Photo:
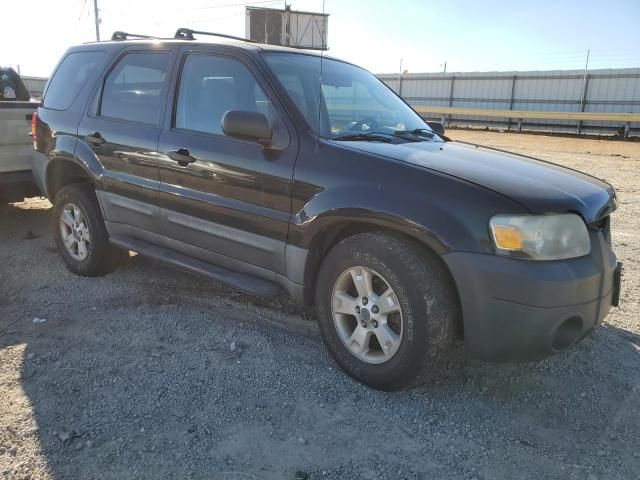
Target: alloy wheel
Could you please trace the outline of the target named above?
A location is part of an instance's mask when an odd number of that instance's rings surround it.
[[[60,229],[60,233],[65,247],[67,251],[74,260],[81,261],[85,260],[88,256],[91,243],[91,237],[87,221],[84,216],[81,209],[73,203],[66,203],[62,209],[59,221]]]
[[[348,269],[339,276],[334,286],[332,296],[332,314],[335,327],[342,341],[352,354],[366,363],[379,364],[387,362],[397,353],[403,338],[403,315],[396,293],[384,277],[372,269],[362,266],[356,266]]]

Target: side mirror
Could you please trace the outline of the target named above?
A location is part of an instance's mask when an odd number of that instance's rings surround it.
[[[273,132],[265,115],[258,112],[233,110],[225,112],[222,118],[221,124],[224,134],[228,136],[242,139],[253,140],[267,147],[271,145]]]
[[[437,134],[440,135],[444,135],[445,131],[445,128],[443,124],[439,122],[433,121],[426,121],[427,125]]]

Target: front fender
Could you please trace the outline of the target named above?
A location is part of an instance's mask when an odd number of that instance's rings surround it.
[[[364,222],[397,229],[419,239],[437,252],[458,251],[482,253],[494,253],[488,229],[488,220],[497,213],[524,213],[523,207],[507,197],[484,187],[444,173],[402,161],[359,150],[336,142],[316,142],[308,140],[303,143],[296,165],[292,198],[292,218],[289,235],[289,243],[308,250],[317,235],[333,225],[346,222]]]
[[[400,232],[418,239],[440,254],[450,250],[451,246],[438,230],[430,227],[431,222],[412,214],[413,208],[407,208],[409,204],[418,204],[420,199],[408,194],[403,200],[387,194],[377,185],[363,185],[356,188],[350,186],[321,192],[292,217],[292,223],[290,233],[290,242],[303,248],[309,248],[315,237],[337,226],[353,223],[365,223]],[[454,220],[448,225],[452,233],[461,236],[466,235],[465,226]],[[435,217],[444,215],[437,206],[429,211]]]
[[[405,188],[388,183],[357,183],[319,191],[297,212],[293,214],[289,238],[292,244],[309,249],[317,236],[336,225],[355,222],[377,225],[409,235],[424,243],[437,253],[442,254],[448,251],[468,251],[486,253],[494,251],[487,228],[487,220],[496,210],[493,195],[489,192],[469,184],[452,181],[440,177],[439,181],[431,180],[427,188],[419,188],[408,183]]]

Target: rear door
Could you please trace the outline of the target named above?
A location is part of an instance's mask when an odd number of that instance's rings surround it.
[[[137,47],[126,49],[119,55],[105,75],[85,116],[78,129],[79,142],[77,148],[91,149],[104,167],[101,189],[97,192],[101,201],[110,234],[114,236],[123,235],[146,238],[146,232],[157,232],[159,227],[159,209],[157,205],[157,194],[159,186],[157,143],[161,131],[172,64],[176,56],[177,48],[167,47],[148,49]]]
[[[180,76],[172,88],[174,111],[168,115],[159,143],[160,197],[163,232],[175,242],[174,246],[193,256],[231,267],[240,267],[244,263],[279,273],[284,273],[284,255],[291,209],[291,180],[298,146],[294,128],[278,101],[274,92],[252,60],[240,53],[225,47],[204,46],[196,48],[185,48],[182,53]],[[221,126],[222,115],[228,110],[241,110],[265,113],[273,130],[276,149],[268,150],[256,142],[236,139],[224,135]],[[181,152],[191,156],[192,163],[180,164],[170,152]]]

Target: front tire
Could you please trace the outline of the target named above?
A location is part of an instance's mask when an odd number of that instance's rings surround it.
[[[72,272],[82,276],[92,277],[105,275],[114,271],[128,253],[110,244],[108,236],[92,184],[71,184],[61,189],[57,194],[54,201],[53,216],[53,233],[59,251],[68,269]]]
[[[355,379],[379,390],[395,390],[407,388],[420,383],[437,370],[439,364],[449,351],[459,310],[454,288],[447,272],[435,255],[425,251],[411,241],[399,236],[382,233],[364,233],[347,238],[334,247],[325,258],[319,273],[316,290],[320,329],[331,354],[340,366]]]

